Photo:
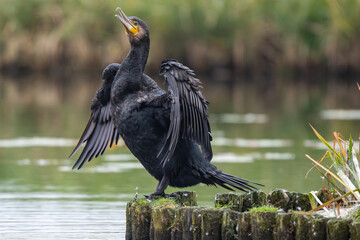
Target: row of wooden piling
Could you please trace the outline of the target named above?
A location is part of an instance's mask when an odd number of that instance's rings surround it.
[[[283,190],[276,190],[267,195],[259,191],[243,194],[227,194],[215,195],[215,208],[196,207],[196,192],[177,192],[172,194],[176,204],[166,205],[154,205],[150,202],[142,200],[135,200],[128,203],[126,213],[126,239],[223,239],[347,239],[360,239],[360,221],[344,220],[332,218],[327,218],[314,214],[309,214],[299,211],[293,211],[299,209],[308,210],[310,202],[303,194],[289,193]],[[260,206],[268,204],[285,209],[281,211],[247,211],[251,208]]]

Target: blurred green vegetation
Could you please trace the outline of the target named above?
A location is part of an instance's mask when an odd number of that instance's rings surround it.
[[[351,69],[357,70],[360,62],[360,0],[256,0],[185,0],[181,1],[147,0],[140,1],[86,0],[29,0],[25,1],[19,0],[8,1],[0,0],[0,27],[2,31],[0,38],[0,66],[4,69],[10,66],[23,66],[41,70],[61,65],[71,66],[77,69],[102,68],[110,62],[119,61],[126,55],[129,46],[122,26],[114,17],[116,7],[120,6],[128,16],[135,15],[146,21],[150,29],[152,44],[148,68],[157,70],[162,58],[177,58],[202,72],[214,67],[230,67],[236,69],[258,69],[265,66],[277,69],[286,67],[295,68],[305,68],[311,66],[319,66],[334,70]]]

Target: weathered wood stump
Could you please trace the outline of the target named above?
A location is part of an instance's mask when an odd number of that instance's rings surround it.
[[[215,206],[218,207],[223,207],[231,209],[235,211],[242,211],[243,206],[243,202],[244,194],[229,193],[227,194],[217,194],[215,197]]]
[[[274,239],[279,240],[288,239],[286,240],[291,240],[295,239],[295,230],[294,225],[292,219],[292,213],[278,213],[276,217],[276,225],[274,233]]]
[[[332,240],[337,240],[350,239],[350,226],[351,220],[332,219],[327,222],[327,239]],[[356,238],[351,238],[354,239]]]
[[[221,239],[221,227],[224,209],[203,209],[201,212],[201,239],[204,240],[214,240]]]
[[[312,209],[311,206],[308,194],[306,194],[293,192],[291,193],[293,205],[292,209],[298,211],[308,211]]]
[[[152,216],[152,211],[149,205],[147,204],[143,205],[138,203],[139,202],[131,202],[127,204],[126,215],[126,239],[149,239],[150,227],[151,220]]]
[[[292,194],[289,192],[283,189],[272,190],[268,195],[267,198],[268,203],[275,207],[283,209],[284,211],[288,211],[288,210],[293,208],[292,198]]]
[[[150,201],[146,199],[137,199],[132,201],[127,204],[126,213],[126,239],[169,239],[172,233],[178,236],[177,232],[173,228],[178,226],[173,225],[175,214],[175,208],[183,206],[193,206],[197,204],[196,193],[187,191],[179,191],[169,195],[169,202],[164,202],[160,201],[161,199]],[[183,222],[183,220],[179,220],[179,222]]]
[[[326,228],[327,230],[327,223],[329,219],[330,218],[319,217],[321,216],[317,216],[311,220],[311,226],[309,236],[309,240],[319,240],[326,239],[327,235]]]
[[[350,234],[352,239],[360,239],[360,221],[358,220],[354,221],[350,224]]]
[[[174,198],[176,203],[177,203],[181,206],[197,206],[197,196],[196,192],[192,191],[180,191],[176,192],[169,194],[168,198]]]
[[[267,204],[267,197],[265,193],[261,191],[253,191],[245,194],[244,193],[243,201],[243,205],[242,210],[243,212],[247,211],[252,208],[262,206]]]
[[[175,213],[175,209],[173,208],[169,208],[157,207],[152,209],[152,215],[151,228],[153,229],[153,233],[150,237],[150,239],[158,240],[162,240],[171,239],[171,229],[173,226],[174,219]]]
[[[225,210],[223,214],[223,216],[221,228],[221,239],[230,239],[228,240],[238,239],[238,224],[239,214],[241,213],[231,210]]]
[[[258,212],[251,212],[251,223],[252,235],[252,239],[257,240],[269,240],[274,238],[273,233],[275,228],[276,222],[275,218],[276,216],[276,212],[270,211],[272,212],[260,211]]]
[[[299,240],[302,239],[309,239],[309,236],[311,225],[312,216],[307,214],[299,213],[294,213],[292,216],[293,226],[294,224],[295,230],[295,239]]]
[[[237,229],[238,227],[238,239],[241,240],[250,240],[252,239],[251,224],[251,217],[250,212],[243,212],[245,213],[240,213],[239,215]]]

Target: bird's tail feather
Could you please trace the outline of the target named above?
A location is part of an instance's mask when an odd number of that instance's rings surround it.
[[[229,190],[234,191],[233,187],[234,188],[235,188],[242,191],[250,191],[257,190],[257,188],[249,184],[254,184],[260,186],[264,186],[264,185],[245,179],[239,177],[224,173],[220,171],[213,175],[213,182]]]

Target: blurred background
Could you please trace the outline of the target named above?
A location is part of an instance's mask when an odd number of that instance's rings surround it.
[[[310,122],[327,140],[332,140],[332,133],[339,130],[345,138],[352,136],[358,145],[360,112],[358,83],[360,72],[360,2],[356,0],[279,0],[275,1],[255,0],[187,0],[175,2],[161,0],[149,1],[96,1],[16,0],[10,1],[0,0],[0,134],[0,194],[2,214],[0,236],[5,239],[48,238],[102,239],[123,237],[125,229],[125,204],[136,195],[136,186],[140,195],[152,193],[157,183],[142,167],[121,141],[119,147],[108,149],[105,155],[88,163],[79,171],[70,170],[78,154],[72,160],[68,157],[86,125],[90,112],[91,99],[101,84],[101,71],[111,62],[121,62],[128,52],[129,45],[123,26],[114,17],[116,7],[121,7],[127,15],[141,17],[149,26],[151,43],[150,54],[145,72],[165,88],[162,77],[158,75],[161,61],[166,58],[175,58],[194,69],[203,84],[205,97],[210,101],[209,110],[213,134],[214,164],[226,172],[265,184],[264,192],[279,188],[300,192],[321,189],[322,181],[319,174],[313,170],[305,179],[306,173],[312,166],[305,153],[317,160],[326,152],[309,126]],[[218,188],[199,185],[188,189],[197,191],[200,205],[212,205],[215,194],[229,191]],[[177,190],[169,187],[168,192]]]

